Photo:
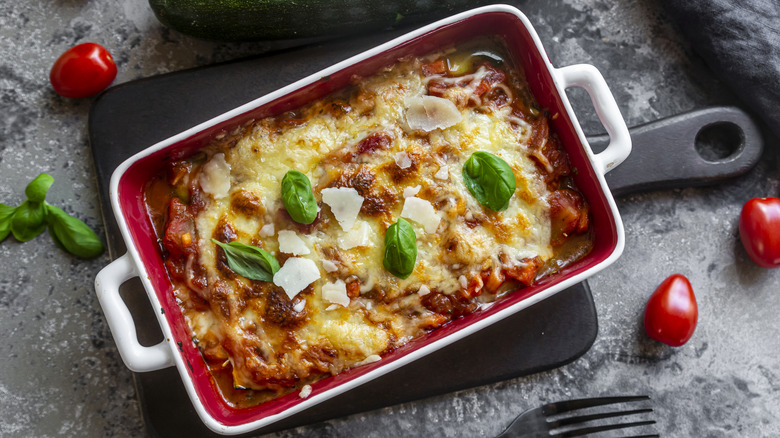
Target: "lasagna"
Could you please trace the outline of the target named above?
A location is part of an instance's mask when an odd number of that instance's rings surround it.
[[[167,172],[149,183],[146,194],[150,215],[159,234],[160,247],[176,298],[196,343],[228,400],[237,405],[254,404],[300,389],[307,395],[314,381],[377,360],[402,345],[560,269],[591,250],[587,204],[573,182],[571,165],[548,123],[552,115],[537,107],[523,76],[495,47],[489,49],[457,48],[420,57],[405,58],[370,77],[356,78],[349,88],[291,112],[257,121],[235,133],[218,137],[194,156],[170,163]],[[251,266],[249,254],[262,254],[260,266]],[[485,201],[499,197],[500,208]],[[260,271],[260,276],[247,275],[247,269]]]

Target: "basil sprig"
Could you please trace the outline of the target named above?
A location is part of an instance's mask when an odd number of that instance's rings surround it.
[[[470,193],[484,206],[496,212],[506,210],[516,187],[515,177],[509,164],[495,155],[482,151],[477,151],[465,162],[462,171],[465,184]]]
[[[414,270],[417,255],[416,236],[412,227],[407,220],[399,218],[397,222],[390,226],[386,231],[384,240],[385,248],[383,263],[384,268],[389,272],[399,278],[404,279],[408,278]]]
[[[46,202],[45,197],[54,180],[50,175],[42,173],[27,185],[25,189],[27,200],[17,207],[0,204],[0,241],[4,240],[9,234],[13,234],[15,238],[21,242],[29,241],[42,233],[48,226],[51,236],[58,245],[70,253],[83,258],[94,258],[103,253],[104,247],[98,236],[85,224],[80,220],[67,214],[61,209]]]
[[[295,170],[290,170],[285,175],[282,181],[282,201],[286,209],[294,221],[303,224],[311,224],[316,218],[318,211],[317,203],[313,193],[309,178],[304,174]]]
[[[262,249],[254,246],[246,245],[236,241],[228,243],[224,243],[212,238],[211,240],[219,246],[225,253],[230,269],[240,275],[252,280],[269,281],[273,281],[273,275],[280,269],[280,265],[274,256]]]

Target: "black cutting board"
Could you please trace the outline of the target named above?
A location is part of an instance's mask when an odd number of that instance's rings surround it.
[[[99,184],[109,250],[113,259],[125,253],[125,247],[114,219],[108,196],[109,180],[114,169],[129,156],[170,136],[389,39],[386,34],[323,44],[268,54],[261,57],[163,75],[126,83],[109,89],[94,102],[89,116],[89,136]],[[435,353],[292,417],[260,430],[257,434],[284,429],[527,375],[561,366],[577,359],[590,348],[598,332],[596,309],[587,283],[581,283]],[[148,435],[166,437],[213,435],[198,419],[175,368],[133,375]],[[622,192],[675,185],[697,185],[717,181],[718,175],[733,176],[751,168],[754,154],[736,160],[739,168],[718,169],[715,176],[708,167],[698,178],[679,179],[680,172],[672,172],[674,179],[664,180],[650,169],[630,173],[612,184],[613,189]],[[139,339],[143,345],[154,345],[163,337],[140,282],[136,279],[125,284],[120,291],[134,316]],[[669,131],[668,126],[662,131],[673,137],[698,133],[701,116],[683,119],[687,128]],[[656,128],[668,123],[637,128],[634,132],[652,139]],[[652,145],[633,159],[635,163],[653,153]],[[757,146],[749,141],[749,147],[738,146],[739,155],[744,150],[755,151]],[[687,162],[696,157],[685,155],[677,162]],[[748,123],[739,118],[738,125]]]

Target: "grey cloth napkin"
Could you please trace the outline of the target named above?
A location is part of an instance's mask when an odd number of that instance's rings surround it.
[[[718,76],[731,88],[755,114],[762,119],[776,135],[780,137],[780,0],[662,0],[663,5],[684,36]]]

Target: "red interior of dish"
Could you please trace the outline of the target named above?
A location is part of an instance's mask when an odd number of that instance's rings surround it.
[[[381,361],[322,380],[313,385],[315,393],[328,390],[398,359],[421,347],[446,337],[488,316],[512,306],[549,286],[590,268],[609,257],[617,245],[617,232],[614,218],[570,119],[566,112],[543,60],[524,24],[514,15],[502,12],[490,12],[463,20],[414,39],[356,65],[340,71],[256,109],[251,110],[183,140],[136,162],[121,177],[118,194],[121,208],[136,247],[145,266],[184,360],[189,366],[189,375],[205,408],[214,419],[227,426],[245,424],[286,410],[303,400],[294,393],[252,408],[236,409],[224,402],[210,377],[204,361],[191,339],[185,322],[173,297],[172,288],[163,265],[152,225],[147,215],[143,194],[146,182],[159,171],[164,161],[184,157],[204,146],[216,135],[251,121],[296,108],[346,86],[353,74],[367,76],[407,54],[421,55],[479,36],[497,36],[505,42],[516,63],[523,67],[532,91],[541,107],[560,115],[551,122],[577,171],[576,182],[590,204],[594,234],[594,248],[587,257],[568,267],[558,275],[546,279],[533,286],[506,296],[491,306],[448,324],[384,357]]]

